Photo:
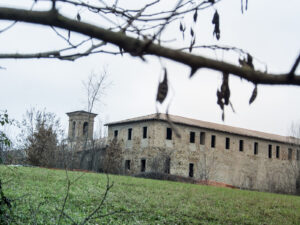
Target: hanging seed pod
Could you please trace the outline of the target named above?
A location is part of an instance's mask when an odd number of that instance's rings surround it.
[[[220,107],[223,112],[222,113],[222,119],[224,122],[225,118],[225,115],[224,106],[230,104],[233,110],[234,112],[234,110],[230,101],[230,91],[228,82],[229,78],[229,73],[225,72],[223,72],[223,80],[222,84],[219,91],[218,89],[217,92],[217,103]]]
[[[195,37],[193,37],[193,39],[191,41],[189,49],[189,52],[192,52],[193,47],[195,43]]]
[[[213,17],[212,24],[214,24],[215,25],[213,33],[213,35],[215,35],[218,41],[220,38],[220,22],[219,15],[217,11],[218,10],[216,10]]]
[[[196,23],[198,15],[197,10],[196,8],[194,15],[193,14],[193,19],[195,23]]]
[[[180,25],[179,28],[182,33],[183,30],[183,26],[181,22],[180,21]]]
[[[79,13],[77,13],[77,20],[80,21],[81,19],[81,17]]]
[[[164,68],[164,77],[163,81],[159,83],[158,89],[157,96],[156,100],[161,104],[162,104],[166,97],[168,93],[168,85],[167,74],[167,70],[168,69]]]
[[[257,85],[255,85],[255,89],[254,87],[251,97],[249,101],[249,104],[252,104],[255,100],[257,96]]]
[[[192,28],[191,27],[190,33],[193,38],[194,36],[194,32]]]
[[[220,91],[218,89],[217,92],[217,103],[223,111],[224,107],[224,104],[222,100],[222,95]]]
[[[185,28],[184,23],[183,25],[181,21],[180,24],[179,29],[181,32],[184,40],[184,34],[186,27]]]
[[[223,73],[223,82],[221,86],[221,90],[222,96],[224,100],[224,104],[227,105],[229,104],[230,92],[228,81],[229,77],[229,74],[224,72]]]

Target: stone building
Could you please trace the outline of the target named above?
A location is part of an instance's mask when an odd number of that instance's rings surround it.
[[[93,113],[92,113],[81,110],[82,111],[77,111],[66,113],[69,117],[68,139],[68,143],[69,147],[74,148],[76,148],[76,150],[81,150],[81,148],[85,148],[87,144],[89,144],[93,141],[94,123],[94,118],[98,115]]]
[[[294,193],[299,192],[300,186],[300,149],[299,142],[295,144],[296,138],[292,143],[288,137],[256,131],[213,123],[171,115],[161,114],[148,115],[106,124],[108,127],[108,140],[118,142],[122,156],[122,169],[123,173],[132,174],[151,171],[162,172],[204,180],[209,180],[229,184],[241,188],[256,190],[279,192]]]

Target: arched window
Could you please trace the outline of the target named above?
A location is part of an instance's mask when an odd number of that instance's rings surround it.
[[[75,120],[72,124],[72,137],[74,138],[75,137],[75,133],[76,123]]]
[[[87,136],[88,134],[88,122],[84,122],[83,127],[83,136]]]

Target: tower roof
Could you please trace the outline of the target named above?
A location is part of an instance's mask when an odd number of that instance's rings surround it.
[[[82,110],[78,110],[80,111],[75,111],[66,113],[69,117],[75,115],[88,115],[94,117],[98,116],[97,115],[97,114],[89,112]]]

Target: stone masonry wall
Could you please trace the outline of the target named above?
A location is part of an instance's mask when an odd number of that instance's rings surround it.
[[[296,193],[296,179],[299,173],[299,161],[296,160],[296,148],[283,143],[253,138],[195,127],[180,125],[175,125],[180,133],[181,137],[176,137],[174,130],[172,133],[172,140],[166,140],[166,128],[170,127],[168,123],[163,121],[150,121],[143,122],[110,126],[108,132],[109,139],[114,138],[114,131],[118,130],[118,140],[122,149],[124,159],[122,167],[125,174],[133,174],[141,172],[142,160],[146,160],[146,171],[153,171],[166,172],[170,166],[170,173],[176,175],[189,176],[190,164],[193,163],[193,176],[198,179],[205,180],[211,180],[230,184],[242,188],[256,190],[277,192]],[[200,146],[200,132],[205,132],[205,144]],[[211,135],[215,135],[216,139],[216,145],[213,149],[211,146]],[[195,132],[195,143],[190,143],[190,131]],[[288,148],[293,148],[292,160],[288,160]],[[231,139],[229,149],[225,149],[226,137]],[[258,154],[254,155],[254,142],[258,142]],[[147,138],[143,138],[143,127],[147,126]],[[132,128],[132,140],[128,140],[128,129]],[[276,146],[280,146],[280,153],[279,158],[276,158]],[[240,140],[243,140],[243,151],[239,151],[239,146]],[[269,158],[269,145],[272,145],[272,158]],[[130,160],[130,169],[126,169],[126,160]]]
[[[84,122],[88,122],[88,139],[93,139],[94,118],[93,116],[84,115],[78,114],[80,115],[74,115],[69,118],[69,122],[68,135],[69,139],[74,140],[74,141],[78,139],[82,139],[86,138],[83,136],[83,126]],[[72,132],[73,124],[74,120],[76,124],[75,127],[75,137],[72,137]]]

